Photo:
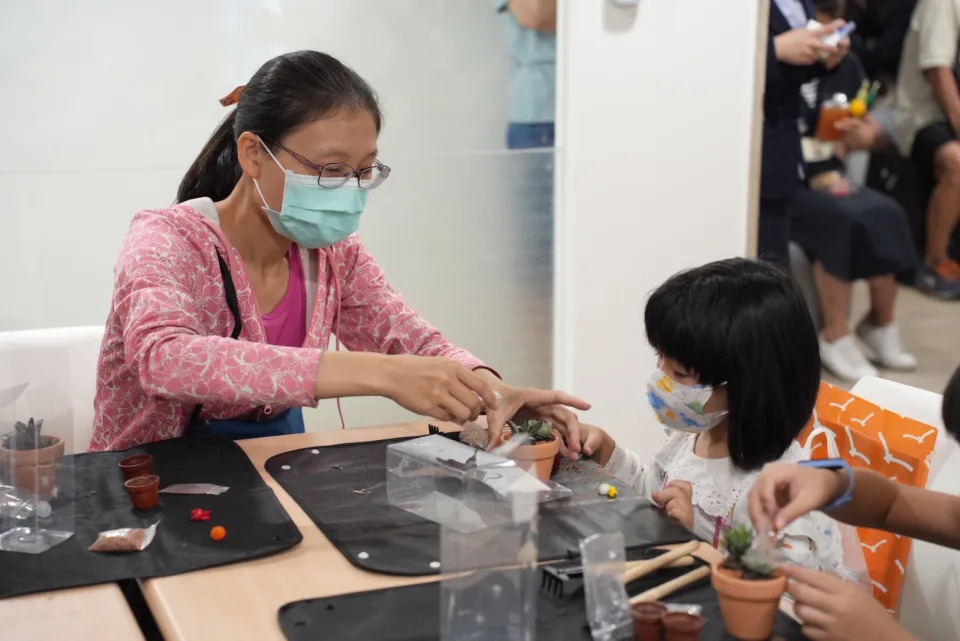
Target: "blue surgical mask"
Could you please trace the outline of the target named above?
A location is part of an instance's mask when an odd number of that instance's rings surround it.
[[[720,423],[728,415],[728,411],[704,412],[704,406],[713,394],[714,387],[699,385],[688,385],[677,382],[656,367],[648,383],[648,400],[659,421],[669,428],[680,431],[694,433],[706,432]]]
[[[261,141],[266,151],[284,172],[285,178],[282,203],[280,211],[273,210],[268,206],[256,178],[254,184],[263,203],[263,207],[271,224],[277,233],[305,248],[316,249],[331,246],[356,232],[367,198],[367,191],[360,189],[354,181],[333,189],[321,187],[316,176],[299,174],[283,167],[265,144]]]

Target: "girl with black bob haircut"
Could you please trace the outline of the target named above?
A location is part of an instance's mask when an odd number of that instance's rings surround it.
[[[765,263],[740,258],[713,263],[675,275],[654,292],[645,308],[646,337],[655,350],[680,365],[678,372],[695,373],[698,384],[724,389],[727,413],[726,429],[730,459],[739,470],[752,471],[780,458],[805,427],[813,413],[821,379],[818,337],[804,300],[790,275]]]
[[[624,480],[705,541],[718,545],[725,528],[749,523],[747,492],[764,464],[774,461],[798,461],[810,458],[796,440],[812,415],[821,378],[817,334],[800,292],[786,273],[768,263],[738,258],[715,262],[674,275],[654,292],[646,305],[645,318],[647,339],[657,352],[658,363],[647,384],[647,400],[668,435],[650,461],[617,445],[604,430],[594,427],[581,427],[582,449],[615,477]],[[835,521],[815,512],[797,521],[784,531],[788,544],[786,552],[792,562],[853,579],[865,568],[854,530],[842,530]]]

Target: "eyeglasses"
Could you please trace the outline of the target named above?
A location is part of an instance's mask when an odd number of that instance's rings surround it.
[[[335,189],[343,186],[349,182],[352,178],[356,179],[358,188],[365,190],[371,190],[379,186],[389,176],[391,169],[376,159],[373,166],[357,170],[347,164],[338,162],[321,165],[316,165],[301,155],[278,143],[263,138],[266,143],[282,150],[304,165],[310,168],[318,174],[318,186],[328,189]]]

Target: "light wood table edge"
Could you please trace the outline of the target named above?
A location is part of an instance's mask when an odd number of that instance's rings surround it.
[[[0,640],[59,641],[64,638],[79,641],[142,641],[144,637],[137,621],[119,586],[115,582],[95,585],[56,590],[7,598],[0,601]]]

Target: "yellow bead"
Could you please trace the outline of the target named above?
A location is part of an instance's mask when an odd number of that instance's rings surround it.
[[[616,497],[618,493],[616,487],[611,486],[608,490],[606,495],[610,498],[614,498]]]

